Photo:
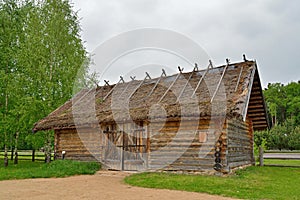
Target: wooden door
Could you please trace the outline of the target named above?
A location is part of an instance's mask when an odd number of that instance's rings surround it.
[[[135,124],[123,124],[122,131],[116,129],[115,125],[108,126],[104,132],[106,143],[104,147],[103,158],[104,163],[110,168],[117,170],[136,171],[140,171],[146,169],[147,161],[146,150],[147,152],[147,135],[145,130],[142,126]]]

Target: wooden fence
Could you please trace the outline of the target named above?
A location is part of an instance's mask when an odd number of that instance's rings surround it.
[[[35,161],[45,161],[45,156],[44,152],[37,151],[31,150],[20,150],[22,151],[18,151],[18,160],[30,160],[34,162]],[[15,158],[14,152],[9,151],[8,154],[9,159],[12,160]],[[4,151],[0,151],[0,159],[3,159],[4,157]],[[54,158],[54,154],[52,152],[51,156],[51,160],[55,159]]]
[[[298,151],[294,152],[288,151],[264,151],[264,150],[261,146],[259,149],[259,166],[268,166],[287,167],[299,167],[300,169],[300,152]],[[265,164],[264,161],[266,160],[273,160],[275,161],[274,164]],[[282,163],[277,164],[276,161],[285,161],[286,164],[280,164]],[[296,164],[290,165],[290,161],[295,161]]]

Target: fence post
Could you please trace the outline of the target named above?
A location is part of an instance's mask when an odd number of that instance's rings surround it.
[[[260,146],[259,149],[259,164],[260,166],[264,166],[264,162],[263,164],[264,161],[264,157],[263,159],[264,150],[263,147]]]
[[[32,162],[35,162],[35,149],[33,149],[32,152]]]
[[[13,161],[14,153],[14,149],[12,145],[11,150],[11,161]]]

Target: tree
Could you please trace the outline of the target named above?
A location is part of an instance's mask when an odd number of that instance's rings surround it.
[[[77,13],[73,12],[69,2],[65,0],[43,0],[39,1],[31,0],[24,1],[20,0],[5,0],[0,2],[0,17],[1,21],[0,28],[0,113],[0,130],[4,140],[3,144],[5,151],[5,164],[7,167],[7,149],[9,145],[9,138],[15,137],[13,142],[15,147],[16,163],[17,161],[17,151],[20,138],[25,138],[30,133],[34,123],[48,114],[66,101],[71,98],[74,84],[79,70],[82,79],[86,78],[87,68],[86,51],[80,38],[80,28]],[[50,147],[49,143],[51,134],[44,134],[46,144]],[[45,155],[49,155],[48,151]]]
[[[300,150],[300,126],[299,126],[297,127],[296,127],[290,136],[290,139],[288,143],[290,149],[295,150]]]
[[[268,88],[264,90],[264,94],[268,109],[268,114],[272,117],[272,121],[275,126],[269,131],[265,132],[259,132],[255,134],[255,143],[259,144],[263,138],[267,139],[267,144],[268,148],[279,149],[288,149],[292,150],[296,149],[300,149],[300,135],[299,131],[300,123],[300,81],[296,82],[292,82],[286,85],[279,83],[268,84]]]
[[[71,7],[68,1],[62,0],[43,0],[35,3],[31,13],[28,18],[28,25],[26,28],[25,42],[22,46],[22,52],[20,56],[22,63],[26,63],[24,67],[26,68],[28,84],[29,98],[33,98],[25,107],[31,108],[25,113],[29,116],[25,117],[30,121],[28,124],[31,128],[33,123],[44,117],[66,101],[72,97],[73,87],[76,80],[78,70],[82,70],[82,77],[85,77],[86,59],[86,51],[82,44],[80,37],[80,28],[78,18],[76,13],[72,11]],[[45,141],[49,141],[49,135],[45,133]],[[45,155],[51,155],[48,151]]]
[[[3,144],[5,152],[4,159],[4,165],[7,166],[8,164],[7,150],[9,145],[9,141],[8,139],[12,133],[13,126],[12,125],[15,121],[14,117],[12,117],[15,100],[14,96],[18,90],[17,89],[14,84],[17,79],[16,73],[18,73],[19,68],[19,64],[17,58],[17,54],[19,50],[19,45],[22,39],[22,23],[23,25],[22,16],[22,2],[18,3],[13,0],[5,0],[0,2],[0,33],[1,37],[0,42],[0,85],[1,83],[0,92],[0,105],[1,123],[0,130],[3,135]]]

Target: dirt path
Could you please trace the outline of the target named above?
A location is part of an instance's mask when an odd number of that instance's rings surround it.
[[[156,199],[163,200],[179,200],[183,199],[194,200],[198,200],[202,199],[209,200],[229,200],[230,198],[221,197],[204,194],[188,192],[166,190],[148,189],[134,187],[124,184],[122,181],[127,174],[123,172],[101,171],[91,176],[86,175],[63,178],[39,179],[16,180],[0,181],[0,199],[28,199],[32,200],[49,199],[54,199],[58,200],[63,199],[69,200],[84,199],[88,199],[111,200],[115,199],[120,200],[152,200]]]

